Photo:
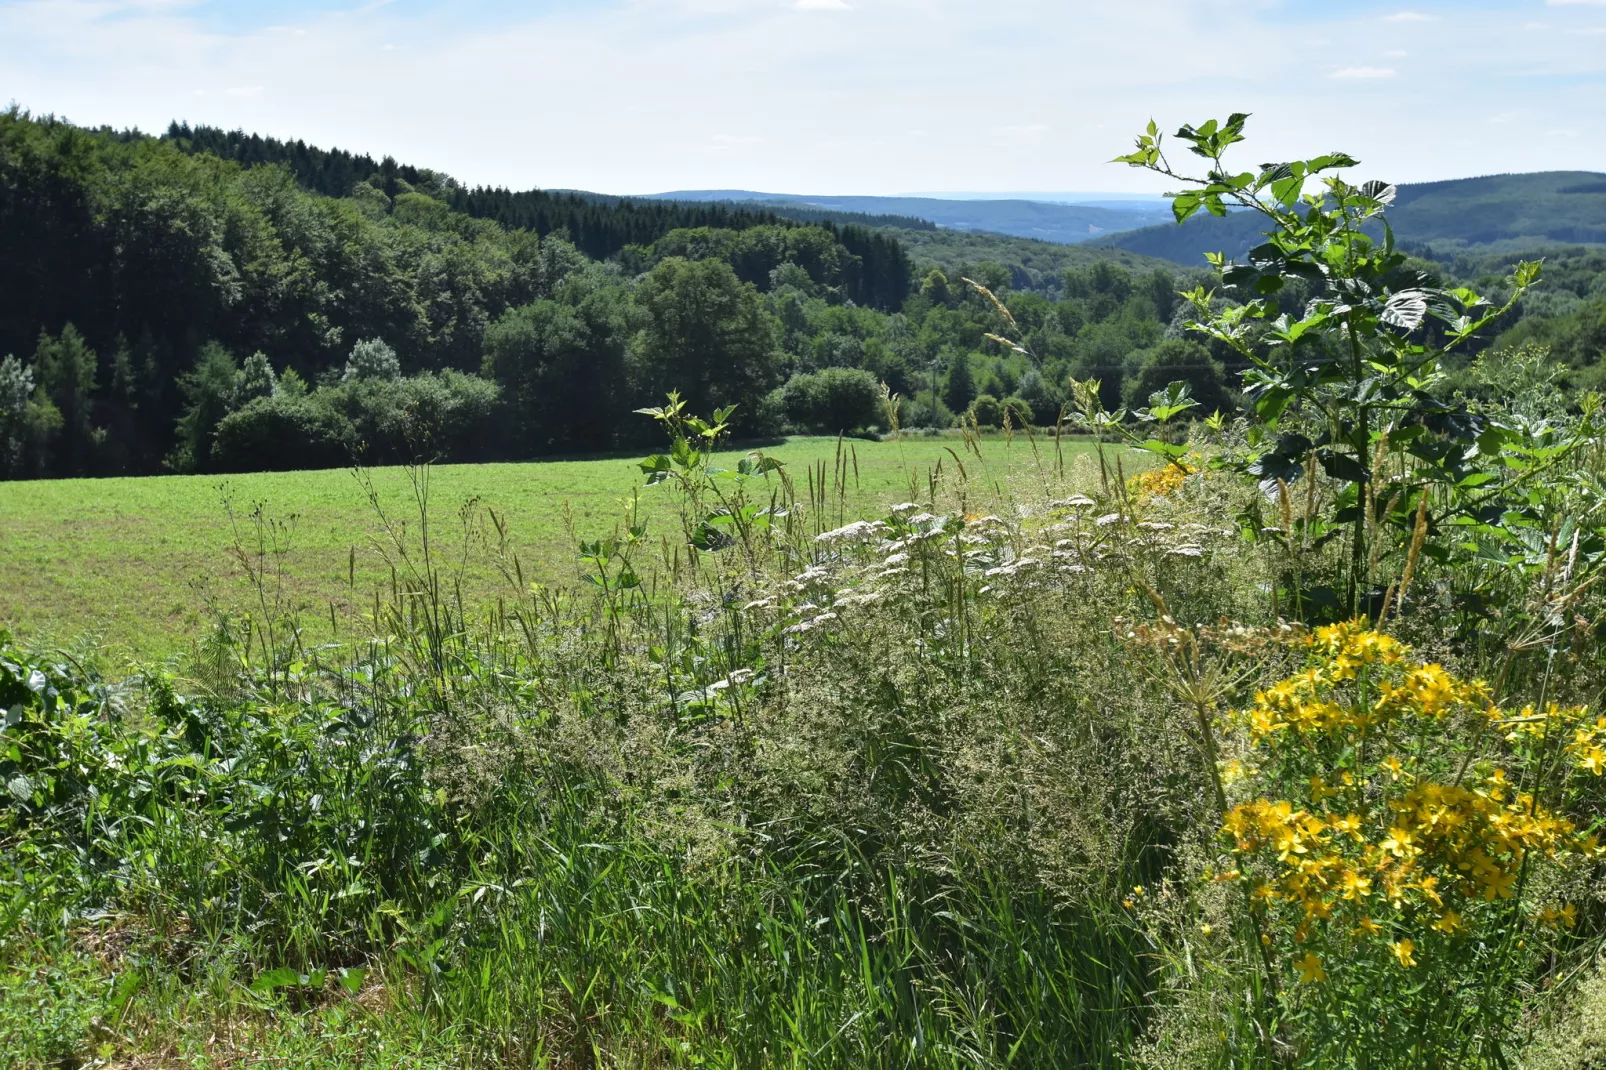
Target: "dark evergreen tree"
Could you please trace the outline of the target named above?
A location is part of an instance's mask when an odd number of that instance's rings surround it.
[[[54,450],[57,469],[63,475],[95,475],[98,449],[102,438],[94,425],[94,394],[97,383],[98,358],[75,327],[69,322],[55,339],[42,333],[35,353],[34,364],[40,389],[61,415],[61,431]]]
[[[1196,343],[1179,340],[1166,340],[1153,349],[1135,355],[1136,371],[1127,393],[1128,404],[1135,407],[1146,405],[1151,395],[1164,390],[1173,381],[1187,382],[1193,397],[1198,403],[1198,413],[1203,416],[1218,411],[1227,412],[1235,408],[1226,387],[1224,370],[1212,357],[1205,347]]]
[[[955,413],[967,412],[978,393],[973,379],[969,355],[962,353],[955,355],[950,368],[942,399],[949,410]]]
[[[238,369],[232,354],[214,341],[202,347],[193,370],[180,381],[188,407],[177,424],[178,444],[167,465],[175,471],[186,472],[209,471],[214,433],[220,421],[232,410],[237,382]]]

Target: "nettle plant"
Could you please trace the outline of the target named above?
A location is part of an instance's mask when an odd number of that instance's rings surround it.
[[[1242,140],[1247,115],[1233,114],[1227,121],[1182,127],[1175,136],[1191,156],[1208,161],[1205,175],[1185,175],[1170,161],[1165,139],[1152,121],[1132,152],[1116,159],[1185,184],[1172,198],[1179,223],[1199,213],[1255,212],[1266,224],[1265,240],[1240,263],[1208,255],[1222,285],[1214,294],[1202,286],[1184,294],[1197,313],[1189,328],[1226,347],[1246,364],[1247,452],[1220,461],[1256,478],[1285,523],[1267,526],[1254,511],[1243,518],[1247,536],[1277,540],[1293,555],[1347,539],[1338,570],[1308,583],[1296,566],[1284,574],[1283,606],[1312,621],[1379,613],[1389,594],[1376,588],[1380,556],[1415,543],[1423,555],[1447,564],[1456,554],[1521,565],[1537,530],[1542,536],[1560,524],[1543,478],[1596,436],[1597,397],[1582,399],[1582,419],[1556,425],[1480,412],[1440,391],[1444,356],[1472,341],[1513,308],[1541,277],[1538,262],[1517,264],[1506,301],[1497,304],[1467,287],[1437,287],[1398,246],[1386,215],[1397,191],[1383,181],[1353,185],[1338,174],[1358,162],[1342,152],[1235,172],[1224,158]],[[1578,550],[1593,562],[1606,547],[1593,533]],[[1176,447],[1163,439],[1143,446],[1171,458]],[[1331,480],[1317,494],[1318,469]]]

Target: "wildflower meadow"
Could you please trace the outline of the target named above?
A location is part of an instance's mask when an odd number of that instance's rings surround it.
[[[215,609],[183,654],[126,670],[94,651],[0,636],[0,1047],[17,1066],[1020,1067],[1587,1067],[1606,1059],[1600,950],[1606,930],[1606,659],[1606,460],[1596,395],[1508,394],[1480,402],[1450,388],[1442,367],[1543,277],[1541,264],[1519,264],[1497,295],[1427,287],[1387,228],[1390,186],[1349,183],[1342,153],[1237,172],[1226,161],[1247,121],[1239,115],[1162,136],[1152,124],[1125,160],[1183,183],[1176,214],[1260,212],[1267,242],[1191,293],[1188,329],[1243,368],[1243,412],[1205,412],[1181,381],[1133,408],[1110,410],[1096,381],[1079,382],[1053,427],[1004,421],[1004,438],[968,427],[872,501],[855,489],[851,443],[800,471],[764,449],[729,451],[733,410],[697,411],[678,393],[636,415],[662,438],[608,518],[574,529],[561,570],[529,560],[510,518],[471,499],[442,521],[427,466],[368,498],[380,582],[308,608],[280,548],[294,534],[265,509],[239,516],[229,535],[252,598]],[[916,444],[887,388],[881,461]],[[1005,301],[971,280],[999,312],[992,344],[1031,354]]]

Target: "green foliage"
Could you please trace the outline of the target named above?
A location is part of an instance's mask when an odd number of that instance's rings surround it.
[[[1229,146],[1241,140],[1245,116],[1235,115],[1227,123],[1181,128],[1176,137],[1211,165],[1207,175],[1192,179],[1173,170],[1153,124],[1126,161],[1189,184],[1173,203],[1179,223],[1202,210],[1221,215],[1231,206],[1258,214],[1271,228],[1244,265],[1212,256],[1223,286],[1245,301],[1235,308],[1218,309],[1202,286],[1186,295],[1197,311],[1193,329],[1234,351],[1249,365],[1243,381],[1252,412],[1242,470],[1257,477],[1268,494],[1282,494],[1316,464],[1342,485],[1329,516],[1307,518],[1306,538],[1332,538],[1347,524],[1351,557],[1336,587],[1313,593],[1313,604],[1356,615],[1386,592],[1369,593],[1379,547],[1367,545],[1396,531],[1455,524],[1462,538],[1429,544],[1430,553],[1493,556],[1521,541],[1533,517],[1494,519],[1487,509],[1491,485],[1581,447],[1593,434],[1594,399],[1585,403],[1585,420],[1564,430],[1491,418],[1433,393],[1446,351],[1470,341],[1511,310],[1540,277],[1538,263],[1516,264],[1506,301],[1498,306],[1468,287],[1442,288],[1411,266],[1383,215],[1398,191],[1379,181],[1356,186],[1324,172],[1355,166],[1354,159],[1339,153],[1232,174],[1221,159]],[[1295,279],[1318,286],[1306,307],[1290,314],[1275,299]],[[1291,597],[1301,609],[1307,592],[1295,588]],[[1320,179],[1321,190],[1307,194],[1306,184]]]
[[[1203,346],[1195,342],[1167,339],[1151,350],[1135,353],[1136,372],[1127,388],[1128,404],[1135,407],[1155,393],[1164,390],[1171,382],[1180,381],[1187,384],[1192,396],[1204,414],[1218,411],[1229,412],[1235,408],[1227,391],[1224,371]]]
[[[210,469],[213,440],[217,427],[233,406],[239,377],[239,370],[232,355],[218,343],[210,343],[201,350],[194,369],[179,382],[189,407],[178,422],[178,447],[168,463],[172,469],[182,472],[204,471]]]
[[[983,393],[974,398],[967,412],[967,416],[977,427],[990,429],[1000,427],[1003,421],[1004,410],[998,399],[991,394]]]
[[[351,421],[316,396],[286,394],[257,398],[224,417],[217,426],[209,463],[218,471],[285,470],[333,468],[349,463],[358,450]]]
[[[401,377],[400,361],[393,349],[381,339],[360,340],[353,348],[344,368],[343,381],[362,380],[393,380]]]
[[[614,287],[604,287],[587,294],[577,305],[549,300],[509,311],[487,331],[485,361],[482,374],[500,384],[510,407],[514,434],[531,455],[567,448],[590,450],[608,449],[616,437],[616,417],[627,381],[625,340],[636,314],[624,292]]]
[[[717,260],[690,261],[673,257],[658,264],[642,279],[637,297],[647,317],[641,344],[641,357],[649,364],[651,380],[661,385],[661,393],[678,388],[693,411],[707,411],[727,406],[740,413],[741,426],[750,431],[764,430],[753,423],[765,395],[775,386],[778,373],[774,321],[769,317],[754,287],[739,280],[729,265]]]
[[[882,420],[880,386],[872,375],[862,370],[845,368],[828,368],[818,372],[792,376],[781,388],[781,405],[787,419],[795,428],[810,433],[848,433],[873,428]]]
[[[1014,399],[1025,404],[1029,423],[1047,427],[1054,426],[1058,420],[1065,400],[1061,393],[1049,383],[1036,368],[1027,371],[1017,384]]]
[[[1222,879],[1236,882],[1233,937],[1241,943],[1239,984],[1259,1057],[1275,1060],[1279,1045],[1324,1065],[1506,1064],[1521,1010],[1520,979],[1539,970],[1544,931],[1575,924],[1575,908],[1544,904],[1546,869],[1597,857],[1595,790],[1573,774],[1606,768],[1587,709],[1555,701],[1574,681],[1512,676],[1523,653],[1556,643],[1567,626],[1546,607],[1568,603],[1593,584],[1606,553],[1606,530],[1589,518],[1599,494],[1597,396],[1585,395],[1578,415],[1564,413],[1541,350],[1506,351],[1471,366],[1471,377],[1494,395],[1480,404],[1443,390],[1446,354],[1486,334],[1539,280],[1539,263],[1517,262],[1498,303],[1465,286],[1449,288],[1398,249],[1386,214],[1397,190],[1324,174],[1357,163],[1341,152],[1234,174],[1223,157],[1243,136],[1244,114],[1175,134],[1210,169],[1196,178],[1175,171],[1153,122],[1124,161],[1187,184],[1173,199],[1176,218],[1253,212],[1267,229],[1245,264],[1210,255],[1224,291],[1242,302],[1224,306],[1202,286],[1185,295],[1196,311],[1189,328],[1234,351],[1246,367],[1245,448],[1223,448],[1214,463],[1252,478],[1280,515],[1268,524],[1258,501],[1239,518],[1244,536],[1283,558],[1271,605],[1312,620],[1351,619],[1316,631],[1307,644],[1316,667],[1259,692],[1240,720],[1212,713],[1249,644],[1178,626],[1158,593],[1159,624],[1138,633],[1160,653],[1162,679],[1195,712],[1194,739],[1213,774],[1213,793],[1235,847]],[[1399,618],[1420,568],[1440,568],[1440,604],[1464,606],[1456,647],[1477,630],[1498,627],[1505,635],[1496,683],[1462,682],[1436,664],[1407,664],[1405,645],[1366,623]],[[1179,381],[1134,415],[1161,424],[1195,403]],[[1087,423],[1135,439],[1084,384],[1075,384]],[[1186,479],[1185,448],[1162,433],[1139,447],[1169,458]],[[1253,778],[1247,798],[1229,811],[1229,774]],[[1532,705],[1503,710],[1525,686]],[[1556,573],[1560,544],[1570,545],[1564,569]],[[1292,287],[1301,297],[1291,308],[1281,298]],[[1544,593],[1523,589],[1541,573]]]
[[[0,117],[0,295],[0,351],[30,352],[43,327],[54,341],[70,321],[86,354],[110,355],[88,388],[49,385],[29,421],[35,443],[11,468],[21,474],[105,473],[209,470],[215,426],[259,397],[344,375],[355,345],[382,338],[395,354],[380,373],[480,372],[501,386],[499,456],[524,456],[638,445],[647,431],[620,415],[678,387],[701,409],[736,403],[739,434],[772,434],[781,416],[764,402],[778,383],[826,368],[862,369],[902,398],[943,393],[942,373],[963,353],[995,396],[1013,395],[1031,363],[1046,384],[1025,401],[1042,421],[1070,370],[1103,378],[1115,404],[1129,354],[1157,343],[1180,281],[1140,257],[953,231],[891,231],[826,220],[810,226],[739,209],[556,194],[461,189],[447,176],[389,161],[203,128],[175,127],[162,139],[77,128],[13,110]],[[227,468],[247,468],[246,441],[262,467],[336,456],[328,421],[292,404],[245,436],[234,433]],[[991,287],[1017,315],[1036,363],[986,342],[995,310],[983,299],[946,282],[966,275]],[[902,243],[918,234],[921,270],[941,265],[942,287],[909,297],[916,267]],[[245,360],[231,395],[201,374],[223,373],[212,345]],[[271,439],[298,429],[324,428],[307,443]],[[974,395],[952,395],[947,408],[963,413]],[[942,424],[932,397],[923,417]]]
[[[237,408],[259,398],[273,397],[279,393],[278,377],[265,354],[259,351],[247,357],[243,363],[236,382],[232,404]]]
[[[972,375],[970,359],[966,353],[955,354],[949,369],[942,396],[943,403],[953,412],[967,412],[976,398],[977,391]]]
[[[35,351],[34,364],[41,393],[60,416],[60,430],[53,443],[56,463],[69,474],[85,474],[92,470],[101,438],[93,424],[93,394],[97,386],[98,358],[79,332],[69,322],[56,338],[42,332]]]
[[[61,413],[34,383],[34,369],[9,354],[0,364],[0,474],[11,477],[39,474],[48,462],[50,445],[60,434],[63,424]]]

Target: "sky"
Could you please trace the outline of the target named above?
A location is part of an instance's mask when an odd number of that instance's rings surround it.
[[[1239,110],[1252,113],[1242,166],[1342,149],[1364,161],[1356,177],[1401,182],[1550,169],[1606,171],[1606,0],[1415,0],[1408,4],[1344,0],[527,0],[0,0],[0,102],[82,123],[162,131],[173,118],[384,155],[480,184],[642,193],[679,189],[747,189],[806,194],[896,194],[917,191],[1073,190],[1160,193],[1165,181],[1109,162],[1151,117],[1166,129]]]

